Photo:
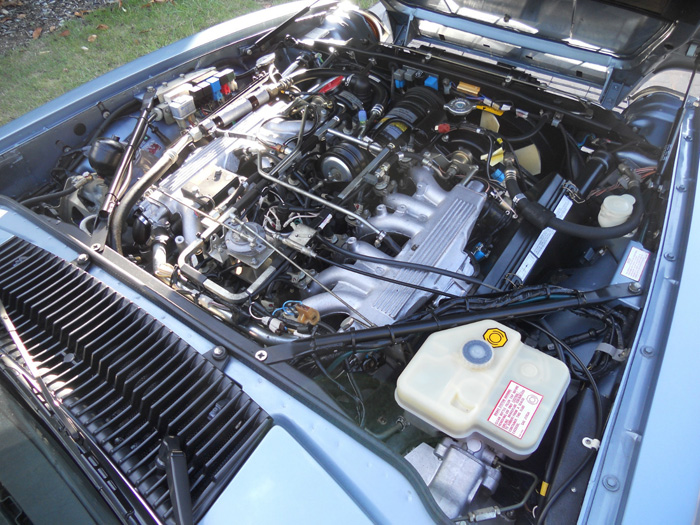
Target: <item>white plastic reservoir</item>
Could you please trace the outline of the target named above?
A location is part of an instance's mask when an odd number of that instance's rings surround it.
[[[497,322],[488,320],[431,334],[398,379],[395,397],[401,407],[450,436],[458,439],[478,434],[497,449],[514,458],[524,458],[536,450],[565,392],[570,380],[568,368],[564,363],[522,343],[519,333]]]

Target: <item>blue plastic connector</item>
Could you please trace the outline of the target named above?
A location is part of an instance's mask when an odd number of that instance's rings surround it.
[[[424,84],[425,86],[436,90],[436,91],[439,90],[439,81],[438,77],[434,76],[428,76],[425,81]]]
[[[362,125],[366,124],[367,119],[367,115],[365,110],[359,110],[358,113],[358,118],[360,125]]]
[[[210,85],[212,90],[212,95],[215,101],[219,101],[223,100],[223,95],[221,92],[221,87],[219,79],[215,77],[211,77],[206,80]]]

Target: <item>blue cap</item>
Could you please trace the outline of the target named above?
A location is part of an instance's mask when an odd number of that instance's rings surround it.
[[[462,351],[464,358],[470,363],[476,365],[483,365],[489,362],[493,355],[493,349],[488,343],[482,340],[472,340],[465,344]]]
[[[367,115],[365,110],[359,110],[358,113],[358,119],[360,123],[361,124],[365,124],[367,120]]]
[[[428,76],[425,81],[424,84],[425,86],[433,89],[438,90],[439,86],[438,77],[434,76]]]
[[[497,181],[502,183],[505,179],[505,174],[499,169],[495,169],[491,174],[492,178]]]

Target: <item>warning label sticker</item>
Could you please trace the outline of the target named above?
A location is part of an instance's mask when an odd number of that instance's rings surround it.
[[[523,281],[525,281],[530,272],[549,245],[556,232],[551,228],[545,228],[539,235],[528,254],[523,261],[515,274],[518,277]],[[554,210],[554,214],[557,218],[562,219],[566,216],[573,205],[573,201],[568,196],[563,196]]]
[[[519,439],[523,437],[543,398],[543,396],[511,380],[488,418],[489,422]]]
[[[638,282],[641,278],[649,257],[649,252],[635,247],[632,247],[621,271],[621,275]]]

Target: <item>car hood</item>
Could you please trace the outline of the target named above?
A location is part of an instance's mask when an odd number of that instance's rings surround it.
[[[700,18],[700,4],[675,0],[644,0],[632,2],[599,0],[544,1],[510,0],[382,0],[392,18],[399,42],[406,45],[420,41],[427,41],[465,50],[474,58],[492,62],[534,75],[546,74],[588,85],[592,90],[586,94],[608,108],[618,105],[636,84],[650,74],[666,69],[693,69],[697,52],[698,22]]]

